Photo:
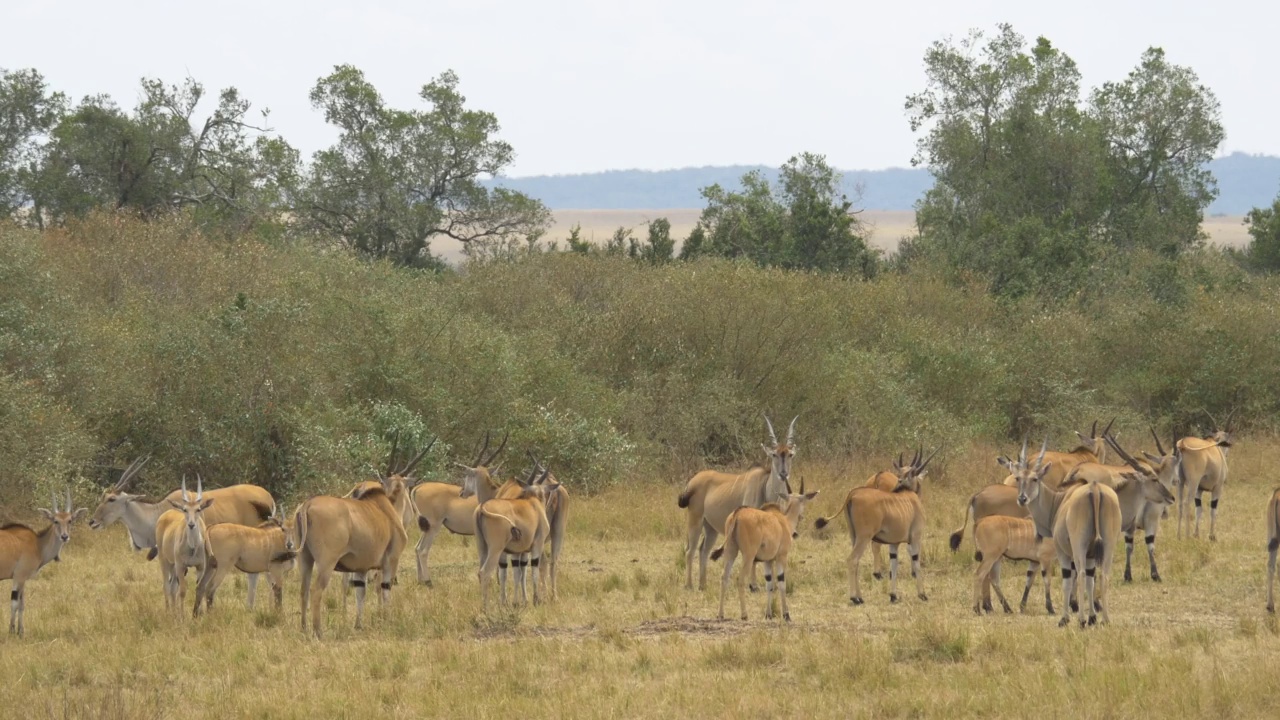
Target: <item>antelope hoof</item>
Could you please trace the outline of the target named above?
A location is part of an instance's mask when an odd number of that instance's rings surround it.
[[[1088,617],[1088,625],[1093,626],[1097,625],[1097,616],[1092,614]]]
[[[980,617],[983,615],[983,609],[981,605],[974,605],[973,609],[974,613]]]
[[[1134,580],[1131,573],[1128,569],[1124,574],[1123,582],[1130,583]]]
[[[791,618],[789,614],[789,612],[783,614],[783,618],[785,622],[791,622]]]
[[[744,622],[748,620],[748,616],[746,614],[742,614],[740,618]]]
[[[890,593],[889,598],[890,603],[897,603],[900,598],[896,593]]]
[[[432,580],[428,579],[420,581],[422,582],[420,583],[426,587],[431,588],[432,588],[433,584]]]
[[[1269,603],[1266,607],[1267,612],[1274,614],[1275,612],[1275,608],[1273,603]]]
[[[918,598],[922,601],[923,601],[927,602],[929,598],[928,598],[927,594],[923,593],[919,593]]]
[[[854,596],[850,598],[851,604],[856,606],[864,604],[864,600],[859,596]]]
[[[1102,607],[1100,601],[1095,600],[1093,604],[1093,609],[1095,613],[1101,611]]]
[[[1003,604],[1003,609],[1006,614],[1012,614],[1013,612],[1012,608],[1006,603]]]
[[[759,591],[759,586],[755,584],[751,584],[748,586],[749,592],[754,593],[758,593]]]
[[[1019,609],[1019,613],[1024,614],[1026,613],[1027,607],[1026,603],[1025,602],[1020,604]]]
[[[1066,627],[1070,621],[1070,617],[1062,617],[1057,625],[1061,628]]]
[[[1151,574],[1152,581],[1157,582],[1162,582],[1162,579],[1158,572],[1153,571]]]
[[[877,581],[879,581],[883,579],[883,574],[880,572],[873,572],[872,577]]]
[[[1212,534],[1208,537],[1211,542],[1216,542],[1217,540],[1216,535]]]
[[[1047,614],[1052,615],[1056,614],[1055,607],[1051,604],[1047,604],[1046,607]]]
[[[989,599],[982,602],[981,609],[988,613],[993,612],[993,606]]]

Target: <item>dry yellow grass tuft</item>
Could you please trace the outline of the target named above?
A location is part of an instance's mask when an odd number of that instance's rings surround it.
[[[265,608],[245,611],[243,576],[225,584],[212,614],[195,621],[165,614],[157,565],[127,552],[123,530],[77,527],[60,563],[49,565],[28,587],[27,638],[0,638],[0,715],[32,717],[492,717],[535,716],[614,717],[851,717],[916,716],[1138,717],[1164,708],[1184,717],[1270,716],[1280,684],[1280,625],[1263,611],[1266,551],[1262,515],[1280,453],[1280,440],[1248,437],[1237,443],[1220,516],[1220,541],[1176,539],[1169,521],[1157,541],[1165,583],[1151,583],[1141,543],[1135,555],[1137,581],[1124,586],[1115,568],[1110,627],[1061,630],[1034,600],[1028,614],[973,616],[970,607],[973,571],[971,530],[955,555],[946,546],[969,494],[1002,474],[991,459],[1004,448],[976,446],[938,457],[924,496],[929,525],[924,551],[927,604],[913,595],[893,606],[864,563],[865,606],[849,607],[844,574],[849,542],[841,519],[819,534],[811,524],[889,458],[852,459],[839,463],[796,462],[810,489],[820,488],[792,554],[788,576],[793,624],[761,621],[761,594],[749,597],[751,621],[716,621],[719,563],[703,592],[682,590],[684,517],[674,501],[684,477],[665,484],[631,483],[573,505],[557,604],[480,614],[474,543],[458,537],[441,538],[433,551],[435,588],[414,585],[412,550],[407,549],[389,609],[372,608],[365,631],[352,630],[353,606],[343,613],[337,588],[328,589],[327,641],[317,642],[300,633],[297,573],[289,577],[283,617]],[[1015,597],[1026,566],[1007,565],[1003,585]]]

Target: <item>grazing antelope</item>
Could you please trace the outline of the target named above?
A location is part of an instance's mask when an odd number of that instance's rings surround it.
[[[154,559],[157,551],[156,524],[160,516],[171,508],[171,504],[182,501],[183,493],[177,489],[159,501],[149,501],[141,496],[126,493],[125,489],[150,458],[135,459],[112,487],[104,491],[102,499],[89,521],[89,526],[95,530],[104,528],[118,521],[125,524],[133,551],[149,550],[148,559]],[[266,489],[250,484],[236,484],[228,487],[210,490],[205,497],[217,501],[217,506],[205,514],[205,521],[208,527],[228,522],[255,527],[270,518],[275,509],[275,501]]]
[[[1280,550],[1280,488],[1276,488],[1267,503],[1264,521],[1266,526],[1267,536],[1268,563],[1267,598],[1267,612],[1275,613],[1274,588],[1276,569],[1277,555]]]
[[[322,496],[308,498],[295,513],[295,527],[301,582],[302,631],[306,633],[308,609],[311,615],[311,627],[318,639],[322,637],[321,614],[323,595],[332,572],[355,573],[358,578],[354,582],[357,603],[355,628],[361,629],[367,573],[375,568],[381,571],[379,600],[384,606],[390,599],[391,579],[395,577],[400,555],[407,542],[402,516],[394,505],[406,491],[403,474],[379,475],[377,486],[364,488],[345,498]],[[402,472],[408,473],[426,453],[425,448]],[[313,596],[312,577],[315,571]]]
[[[840,508],[833,516],[817,519],[815,527],[820,529],[843,512],[847,522],[852,546],[848,561],[848,568],[851,604],[863,604],[859,581],[859,563],[866,549],[872,542],[890,545],[890,602],[897,602],[898,545],[905,542],[911,557],[912,575],[915,579],[919,598],[927,601],[919,559],[920,546],[925,525],[924,511],[917,492],[919,472],[927,465],[927,459],[917,470],[902,477],[892,492],[887,492],[874,487],[856,487],[849,492]]]
[[[0,526],[0,580],[12,580],[9,633],[22,637],[25,631],[25,584],[37,574],[41,568],[50,562],[60,560],[60,553],[64,544],[70,539],[70,530],[75,520],[88,510],[83,508],[72,511],[71,492],[68,488],[65,508],[61,510],[55,494],[50,509],[39,508],[40,513],[50,521],[50,526],[38,532],[24,524],[12,523]]]
[[[979,565],[975,574],[974,611],[979,614],[992,611],[991,592],[993,587],[1005,613],[1013,612],[1000,589],[999,572],[1002,559],[1030,561],[1026,582],[1019,610],[1025,612],[1036,572],[1040,571],[1045,593],[1045,608],[1051,616],[1054,612],[1048,573],[1054,560],[1054,549],[1051,543],[1044,542],[1036,535],[1034,522],[1027,518],[1018,518],[999,515],[993,515],[981,519],[975,524],[974,537],[976,547],[975,558]]]
[[[478,575],[482,598],[482,607],[487,613],[489,585],[503,553],[514,555],[528,554],[532,559],[528,562],[535,570],[533,581],[533,603],[540,603],[540,580],[545,584],[547,567],[540,562],[544,544],[551,531],[542,498],[545,494],[555,491],[559,485],[555,480],[549,480],[549,470],[543,470],[540,482],[536,479],[537,465],[526,480],[519,481],[520,493],[517,497],[495,498],[478,505],[475,512],[476,541],[480,567]]]
[[[188,568],[197,568],[197,577],[205,576],[212,556],[208,545],[207,524],[204,518],[204,510],[215,504],[215,499],[204,497],[201,477],[197,475],[197,491],[194,497],[187,492],[185,476],[181,489],[181,501],[168,501],[172,508],[161,515],[156,524],[157,543],[161,574],[166,598],[166,608],[181,613],[181,605],[185,602],[186,586],[185,578]],[[200,616],[200,598],[197,593],[197,601],[193,608],[193,616]]]
[[[799,494],[787,494],[776,503],[767,503],[761,508],[741,507],[732,512],[726,521],[725,544],[711,553],[711,559],[719,559],[723,554],[725,566],[721,584],[719,618],[723,620],[725,599],[733,566],[739,553],[743,555],[744,566],[739,572],[737,585],[740,603],[741,619],[747,620],[745,585],[746,569],[752,567],[756,561],[764,562],[766,589],[764,618],[774,618],[772,599],[775,583],[778,589],[783,620],[787,622],[791,621],[786,594],[786,574],[788,556],[793,540],[798,537],[798,530],[806,504],[817,496],[819,492],[806,493],[802,477]]]
[[[1216,515],[1227,477],[1228,469],[1226,451],[1232,444],[1229,430],[1217,432],[1212,438],[1184,437],[1175,444],[1178,457],[1178,537],[1182,538],[1184,512],[1187,496],[1193,497],[1195,506],[1195,538],[1199,538],[1202,513],[1202,495],[1206,492],[1211,493],[1209,539],[1216,542]],[[1185,513],[1188,532],[1190,535],[1190,513]]]
[[[489,447],[490,435],[486,432],[485,439],[475,460],[471,466],[455,462],[465,473],[461,487],[447,483],[425,482],[414,486],[408,494],[411,505],[415,508],[414,519],[422,533],[415,547],[418,581],[428,586],[433,585],[427,558],[435,540],[442,528],[454,534],[475,535],[474,517],[476,506],[496,496],[499,486],[494,480],[497,471],[490,466],[506,446],[509,433],[505,435],[499,447],[486,459],[485,454]]]
[[[765,416],[766,423],[773,446],[761,445],[770,459],[770,469],[757,466],[737,475],[710,470],[704,470],[694,475],[686,484],[678,499],[678,507],[687,509],[686,589],[692,589],[694,552],[699,552],[699,590],[705,590],[708,558],[718,535],[724,532],[725,522],[730,513],[741,506],[760,507],[769,502],[774,502],[790,492],[788,481],[791,467],[797,448],[794,439],[794,427],[798,416],[792,420],[788,429],[786,442],[779,443],[770,420]],[[752,566],[750,588],[756,591],[755,570]],[[699,536],[703,539],[699,550]]]
[[[247,608],[251,610],[254,604],[257,580],[260,573],[266,573],[272,589],[276,611],[281,610],[284,576],[295,565],[296,549],[290,541],[291,528],[285,526],[283,514],[278,512],[257,528],[227,523],[209,527],[207,531],[211,560],[196,581],[196,605],[200,605],[203,598],[207,603],[207,609],[212,610],[215,593],[232,569],[246,573],[248,577]]]

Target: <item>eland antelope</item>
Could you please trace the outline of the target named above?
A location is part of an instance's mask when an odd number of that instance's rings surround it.
[[[1267,612],[1275,613],[1274,592],[1274,587],[1276,571],[1277,555],[1280,550],[1280,488],[1276,488],[1273,492],[1266,505],[1264,521],[1266,528],[1268,557],[1267,568]]]
[[[156,537],[161,575],[166,599],[166,608],[181,614],[181,607],[186,595],[186,575],[188,568],[197,568],[197,578],[206,575],[212,557],[208,545],[207,526],[203,511],[215,504],[215,498],[204,498],[201,476],[197,475],[197,490],[194,497],[187,492],[185,476],[181,488],[181,501],[167,501],[172,508],[161,515],[156,524]],[[193,616],[199,616],[201,605],[199,595],[193,609]]]
[[[0,526],[0,580],[12,580],[9,633],[24,636],[25,598],[26,583],[51,561],[58,561],[64,544],[70,539],[71,527],[76,519],[88,511],[83,508],[73,511],[71,492],[67,489],[65,508],[60,508],[55,493],[50,509],[40,508],[40,512],[51,524],[39,532],[24,524],[12,523]]]
[[[1220,431],[1208,439],[1191,436],[1182,438],[1175,445],[1178,458],[1178,538],[1182,537],[1185,514],[1188,534],[1190,534],[1190,512],[1183,512],[1188,497],[1194,498],[1195,510],[1195,526],[1194,537],[1199,539],[1202,514],[1202,495],[1206,492],[1211,493],[1209,539],[1216,542],[1216,516],[1219,503],[1227,480],[1228,468],[1226,449],[1232,445],[1229,431]]]
[[[927,474],[925,467],[938,450],[922,461],[922,448],[918,448],[910,464],[904,464],[904,457],[901,453],[892,464],[892,471],[881,471],[870,477],[864,486],[877,488],[886,492],[892,492],[904,478],[906,483],[923,499],[923,480]],[[880,581],[883,577],[884,561],[880,551],[880,544],[872,544],[873,564],[873,578]]]
[[[701,471],[688,480],[678,499],[678,507],[687,509],[686,588],[692,590],[693,562],[695,552],[699,552],[699,590],[705,589],[708,558],[719,534],[723,533],[728,515],[741,506],[760,507],[789,493],[788,479],[797,447],[794,440],[795,418],[790,423],[785,442],[779,442],[769,419],[764,416],[773,446],[761,445],[770,461],[769,469],[757,466],[737,475],[710,470]],[[755,569],[751,567],[751,589],[756,590]],[[699,536],[703,539],[699,550]]]
[[[975,560],[979,565],[975,573],[974,612],[979,614],[992,611],[991,592],[993,587],[1005,613],[1013,612],[1001,591],[999,578],[1000,564],[1003,559],[1029,561],[1025,587],[1020,604],[1020,611],[1025,611],[1036,572],[1040,571],[1045,593],[1045,608],[1051,616],[1054,610],[1048,573],[1053,563],[1055,550],[1050,542],[1042,542],[1036,533],[1033,520],[992,514],[978,521],[974,527]]]
[[[542,494],[542,498],[549,525],[549,533],[547,541],[549,549],[545,550],[543,557],[547,564],[548,588],[548,595],[551,600],[557,599],[557,572],[559,556],[562,550],[567,523],[569,500],[568,490],[555,477],[553,473],[545,472],[536,483]],[[546,471],[545,465],[529,451],[528,455],[540,473]]]
[[[197,607],[204,599],[211,611],[216,592],[232,569],[248,574],[246,608],[253,609],[258,575],[265,572],[271,585],[276,611],[282,610],[284,575],[295,565],[296,549],[290,541],[291,527],[286,527],[283,513],[278,512],[257,528],[227,523],[208,527],[207,532],[211,559],[201,576],[197,577],[196,594]]]
[[[819,492],[806,493],[802,477],[800,493],[784,495],[777,503],[768,503],[759,509],[744,506],[733,511],[726,521],[724,545],[712,552],[711,559],[718,559],[723,555],[725,564],[721,584],[719,618],[724,619],[725,598],[733,566],[738,554],[742,555],[744,564],[738,575],[737,585],[742,619],[747,620],[745,584],[745,573],[758,561],[764,563],[766,588],[764,617],[771,620],[774,616],[772,596],[776,582],[783,620],[787,622],[791,621],[786,594],[786,574],[788,556],[793,540],[798,537],[798,530],[806,504],[817,496]]]
[[[533,602],[541,602],[540,581],[545,584],[547,567],[540,562],[545,542],[551,531],[542,498],[549,492],[553,492],[559,486],[555,480],[548,480],[549,470],[543,470],[540,481],[535,476],[538,470],[536,465],[527,480],[519,481],[520,491],[519,496],[494,498],[476,506],[475,515],[477,550],[480,566],[478,576],[482,598],[482,607],[487,613],[488,607],[489,585],[503,554],[530,556],[529,565],[534,568],[533,585]],[[523,584],[522,570],[516,581]]]
[[[422,533],[415,547],[418,581],[428,586],[433,585],[428,561],[431,548],[442,528],[454,534],[475,535],[474,519],[476,506],[496,496],[500,485],[494,481],[496,469],[491,465],[505,447],[510,433],[505,434],[500,446],[486,458],[490,437],[487,431],[484,440],[473,464],[454,463],[465,472],[461,486],[446,483],[426,482],[415,485],[408,494],[416,523]]]

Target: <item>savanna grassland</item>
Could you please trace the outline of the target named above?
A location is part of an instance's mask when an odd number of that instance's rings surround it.
[[[60,563],[48,565],[28,587],[27,637],[0,639],[0,714],[35,717],[600,716],[942,716],[946,715],[1133,716],[1166,711],[1201,717],[1260,716],[1272,708],[1279,627],[1264,611],[1264,505],[1280,455],[1275,419],[1280,413],[1280,280],[1251,273],[1213,249],[1187,251],[1176,264],[1141,251],[1109,256],[1090,285],[1055,301],[993,297],[982,282],[922,264],[865,280],[713,259],[651,265],[622,257],[533,251],[437,273],[366,261],[317,243],[255,235],[206,234],[182,215],[145,222],[97,212],[46,232],[0,226],[0,521],[34,521],[50,490],[71,486],[79,505],[91,505],[129,460],[150,454],[137,491],[156,493],[199,471],[211,486],[246,481],[263,485],[289,507],[313,493],[342,493],[384,462],[393,435],[407,448],[441,438],[419,467],[424,480],[457,480],[451,462],[470,459],[484,432],[511,430],[507,472],[517,473],[525,448],[536,449],[573,495],[558,601],[533,608],[480,613],[473,543],[445,536],[434,549],[435,588],[418,587],[407,551],[389,609],[373,608],[361,632],[332,587],[323,643],[300,633],[297,576],[291,576],[283,613],[243,609],[243,579],[225,584],[213,615],[197,620],[165,613],[158,568],[128,550],[123,530],[77,527]],[[1141,546],[1134,585],[1115,585],[1108,628],[1060,630],[1034,599],[1027,615],[975,617],[971,611],[972,544],[953,556],[945,546],[970,492],[1002,476],[993,459],[1028,434],[1059,447],[1094,419],[1112,417],[1130,451],[1146,445],[1146,425],[1186,433],[1231,413],[1239,430],[1216,543],[1176,539],[1167,524],[1158,541],[1164,584],[1150,583]],[[716,569],[706,592],[683,590],[684,516],[675,503],[682,482],[702,466],[740,468],[760,459],[765,411],[780,425],[798,414],[796,474],[823,492],[809,512],[788,575],[793,624],[762,623],[759,595],[750,596],[750,622],[716,621]],[[811,523],[900,452],[943,445],[926,481],[925,581],[931,600],[889,605],[884,586],[864,584],[865,607],[849,607],[844,563],[849,547],[842,521],[818,535]],[[1007,569],[1003,587],[1016,598],[1021,569]]]
[[[1157,545],[1164,583],[1150,582],[1140,542],[1134,584],[1120,584],[1122,563],[1115,565],[1110,626],[1083,631],[1045,616],[1038,581],[1026,614],[977,616],[971,612],[972,542],[953,555],[945,545],[969,491],[997,478],[993,446],[977,445],[945,453],[924,492],[929,524],[924,549],[927,604],[908,591],[903,602],[890,606],[885,585],[871,581],[869,555],[862,566],[866,606],[849,606],[844,565],[850,546],[841,520],[819,534],[812,519],[835,508],[847,488],[888,463],[885,457],[858,458],[839,463],[797,460],[796,470],[822,491],[809,512],[788,573],[793,623],[762,621],[762,595],[748,595],[749,621],[716,619],[720,563],[712,563],[707,592],[683,590],[683,514],[674,503],[679,478],[636,478],[589,498],[573,498],[558,601],[531,608],[480,613],[473,542],[443,536],[434,548],[435,587],[415,585],[412,552],[405,552],[389,609],[371,606],[364,630],[352,630],[353,605],[344,614],[336,586],[328,589],[326,640],[319,643],[300,632],[297,573],[290,573],[283,614],[273,612],[260,592],[256,611],[245,610],[242,578],[226,583],[210,616],[175,618],[164,611],[157,566],[130,552],[120,526],[96,533],[79,526],[60,563],[49,566],[30,586],[26,639],[0,639],[0,705],[26,717],[509,717],[513,716],[644,717],[941,717],[945,716],[1134,717],[1159,707],[1183,717],[1256,717],[1270,714],[1279,679],[1280,627],[1264,610],[1265,551],[1261,515],[1280,447],[1273,437],[1248,437],[1236,445],[1216,541],[1174,539],[1174,524],[1166,520]],[[1025,566],[1005,564],[1003,587],[1016,604]],[[727,615],[737,618],[736,600],[730,596]]]

